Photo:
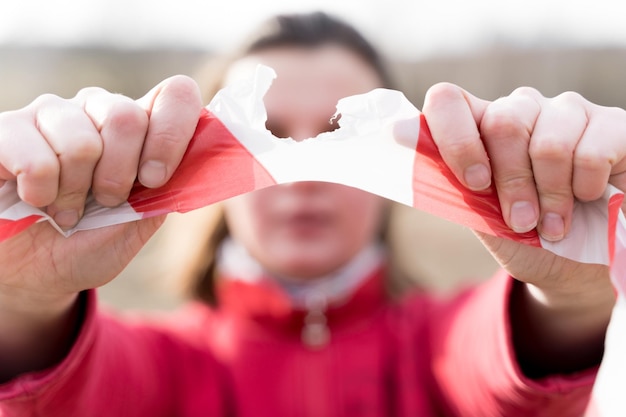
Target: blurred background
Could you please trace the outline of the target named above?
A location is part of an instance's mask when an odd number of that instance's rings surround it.
[[[22,107],[44,92],[71,98],[81,87],[96,86],[137,98],[165,77],[180,73],[195,76],[208,60],[225,53],[238,44],[263,19],[276,13],[322,10],[343,18],[357,27],[387,55],[398,81],[398,86],[419,109],[428,86],[440,81],[453,82],[486,99],[494,99],[524,85],[535,87],[549,97],[573,89],[598,104],[626,108],[626,31],[619,3],[612,0],[597,0],[584,6],[578,2],[555,0],[500,1],[496,0],[437,0],[301,0],[290,2],[283,0],[184,0],[155,2],[150,0],[22,0],[18,2],[3,1],[0,7],[0,111]],[[410,264],[425,286],[444,292],[489,276],[496,266],[468,230],[408,208],[398,208],[394,214],[393,230],[404,262]],[[122,308],[172,308],[180,302],[167,277],[169,269],[160,267],[162,236],[158,234],[120,277],[100,291],[106,303]]]

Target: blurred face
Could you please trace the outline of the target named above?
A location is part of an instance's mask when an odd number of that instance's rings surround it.
[[[374,239],[378,231],[384,200],[363,191],[336,184],[316,182],[302,182],[276,186],[240,196],[225,202],[226,219],[233,238],[240,242],[262,265],[273,273],[301,279],[317,277],[334,271],[350,260],[357,252]],[[267,127],[276,136],[300,140],[316,136],[332,128],[328,121],[334,113],[337,101],[346,96],[363,93],[380,86],[380,79],[370,67],[348,50],[333,45],[314,49],[280,48],[261,52],[235,63],[230,74],[252,71],[258,62],[273,67],[278,76],[265,98],[268,120]]]

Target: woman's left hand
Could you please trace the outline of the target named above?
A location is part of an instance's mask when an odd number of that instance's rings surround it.
[[[504,221],[514,232],[523,233],[536,228],[539,234],[548,241],[560,241],[571,228],[574,200],[589,201],[600,198],[609,183],[626,192],[626,113],[623,109],[604,107],[592,103],[575,93],[568,92],[553,98],[546,98],[533,88],[520,88],[508,96],[492,101],[483,100],[452,84],[442,83],[431,88],[427,94],[423,111],[434,139],[444,160],[462,184],[472,190],[485,190],[493,181],[497,190]],[[605,332],[614,299],[614,292],[609,280],[608,268],[602,265],[582,264],[559,257],[545,250],[490,236],[478,234],[482,241],[502,266],[515,278],[528,284],[518,291],[523,295],[513,300],[513,321],[518,307],[524,315],[536,316],[537,329],[542,337],[558,328],[554,336],[564,344],[586,337],[585,330]]]

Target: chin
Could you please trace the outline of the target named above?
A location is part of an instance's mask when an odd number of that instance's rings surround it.
[[[327,239],[315,241],[310,240],[306,241],[289,239],[281,242],[278,244],[271,244],[277,242],[266,242],[265,250],[261,251],[262,257],[260,259],[270,270],[279,275],[305,279],[318,277],[327,275],[333,272],[342,266],[350,260],[350,254],[345,251],[342,246],[337,245],[331,240]]]
[[[281,265],[277,265],[276,271],[281,275],[302,279],[312,279],[330,274],[341,266],[343,264],[335,259],[330,259],[327,257],[315,257],[308,256],[300,258],[296,257],[282,260]]]

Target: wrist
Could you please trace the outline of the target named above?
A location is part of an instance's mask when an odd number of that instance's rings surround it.
[[[598,365],[603,357],[604,339],[615,299],[614,291],[610,285],[600,285],[576,291],[572,288],[550,289],[516,281],[511,295],[510,316],[513,342],[519,363],[524,373],[531,377],[541,377],[549,374],[574,372]]]
[[[545,280],[540,283],[529,283],[523,284],[527,293],[527,301],[535,308],[549,315],[566,321],[581,322],[608,321],[615,301],[615,291],[611,283],[607,267],[584,265],[580,274],[572,274],[557,280]]]
[[[43,369],[63,357],[72,343],[79,318],[78,294],[57,295],[38,293],[33,293],[13,288],[9,290],[3,289],[0,294],[0,380],[7,380],[22,372],[33,370]]]
[[[0,352],[18,352],[22,349],[28,350],[30,346],[38,344],[42,338],[58,332],[70,320],[79,294],[70,294],[58,295],[32,292],[21,289],[3,287],[0,293]]]
[[[15,288],[4,285],[0,287],[0,317],[10,317],[19,318],[35,321],[46,321],[66,311],[75,303],[78,293],[55,294],[50,292],[39,292],[21,288]],[[4,320],[0,320],[0,326],[2,326]]]

